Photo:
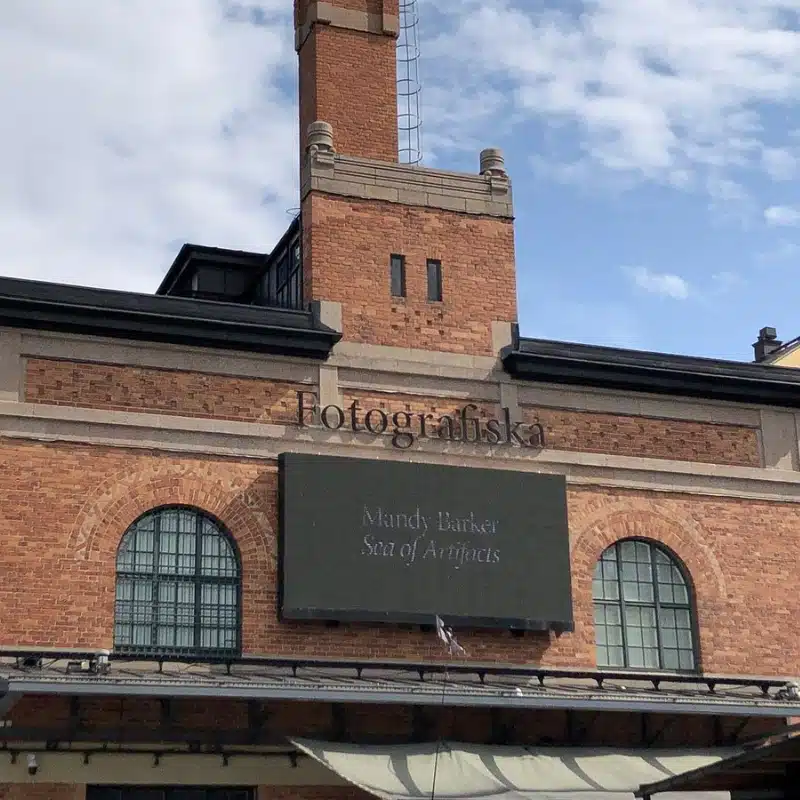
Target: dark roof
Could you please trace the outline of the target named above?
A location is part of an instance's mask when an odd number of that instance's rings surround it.
[[[0,684],[7,680],[10,693],[23,694],[214,697],[335,702],[482,707],[537,708],[784,718],[800,713],[800,702],[785,700],[780,690],[786,683],[784,679],[659,675],[461,664],[258,658],[246,658],[228,665],[184,662],[158,662],[111,657],[106,671],[91,669],[92,654],[44,653],[36,666],[25,666],[20,655],[12,656],[0,652]]]
[[[254,279],[265,271],[274,257],[280,255],[294,237],[299,234],[300,217],[296,214],[270,254],[215,247],[190,243],[184,243],[156,291],[158,295],[171,294],[186,271],[195,267],[198,262],[210,263],[218,267],[233,267],[247,270],[252,272]]]
[[[504,367],[512,375],[520,379],[554,383],[697,398],[800,408],[800,370],[763,364],[730,361],[520,337],[517,330],[512,344],[501,353]]]
[[[641,786],[636,793],[637,797],[650,797],[665,792],[723,791],[747,790],[752,791],[779,791],[797,787],[800,783],[800,739],[795,735],[776,742],[769,742],[740,754],[704,767],[651,784]]]
[[[122,338],[130,340],[153,341],[313,358],[326,358],[342,334],[322,324],[311,310],[293,310],[136,293],[0,277],[0,316],[3,326]]]
[[[189,243],[184,243],[156,291],[156,295],[168,295],[179,281],[184,272],[197,261],[211,262],[218,266],[233,266],[252,270],[254,274],[267,266],[268,254],[206,246]]]

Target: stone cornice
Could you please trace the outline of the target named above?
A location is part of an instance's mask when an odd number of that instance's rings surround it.
[[[340,8],[328,2],[316,0],[308,4],[304,22],[295,29],[295,49],[299,51],[316,25],[322,25],[360,32],[366,32],[396,38],[399,34],[399,15],[383,13],[371,13],[354,9]]]
[[[507,175],[491,174],[474,175],[347,156],[321,150],[308,153],[301,175],[301,196],[303,200],[312,191],[338,196],[380,201],[480,215],[513,219],[513,204],[511,184]]]

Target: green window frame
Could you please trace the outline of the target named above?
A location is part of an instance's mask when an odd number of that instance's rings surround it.
[[[123,535],[117,552],[114,649],[119,654],[186,657],[203,659],[232,658],[241,655],[241,562],[234,540],[218,521],[199,509],[185,506],[164,506],[148,512],[135,521]]]
[[[615,543],[604,552],[597,563],[593,578],[593,597],[597,663],[598,667],[683,672],[694,672],[698,667],[696,621],[691,582],[685,567],[676,556],[659,543],[642,539],[626,539]]]

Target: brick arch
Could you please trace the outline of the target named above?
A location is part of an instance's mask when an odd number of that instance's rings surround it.
[[[253,563],[265,564],[275,560],[274,532],[263,507],[263,501],[244,478],[229,478],[213,469],[213,464],[155,464],[146,469],[121,470],[111,475],[93,491],[80,510],[67,541],[67,557],[79,561],[115,559],[118,547],[124,533],[137,518],[156,507],[176,504],[196,507],[216,517],[232,535],[238,547],[244,568]]]
[[[607,548],[621,539],[634,538],[649,539],[667,546],[684,564],[700,601],[706,599],[726,597],[726,584],[723,571],[712,549],[706,542],[701,530],[694,520],[671,509],[663,509],[655,502],[626,499],[606,505],[587,514],[576,522],[570,544],[572,562],[584,575],[591,576],[597,561]]]

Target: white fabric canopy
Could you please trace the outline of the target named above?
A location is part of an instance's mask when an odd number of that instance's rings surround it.
[[[294,745],[352,784],[384,800],[455,800],[489,798],[500,800],[633,800],[633,793],[640,785],[657,781],[704,766],[736,753],[731,750],[648,749],[628,750],[585,748],[535,748],[457,744],[450,742],[379,747],[337,744],[296,738]],[[658,800],[729,800],[729,793],[664,793]]]

